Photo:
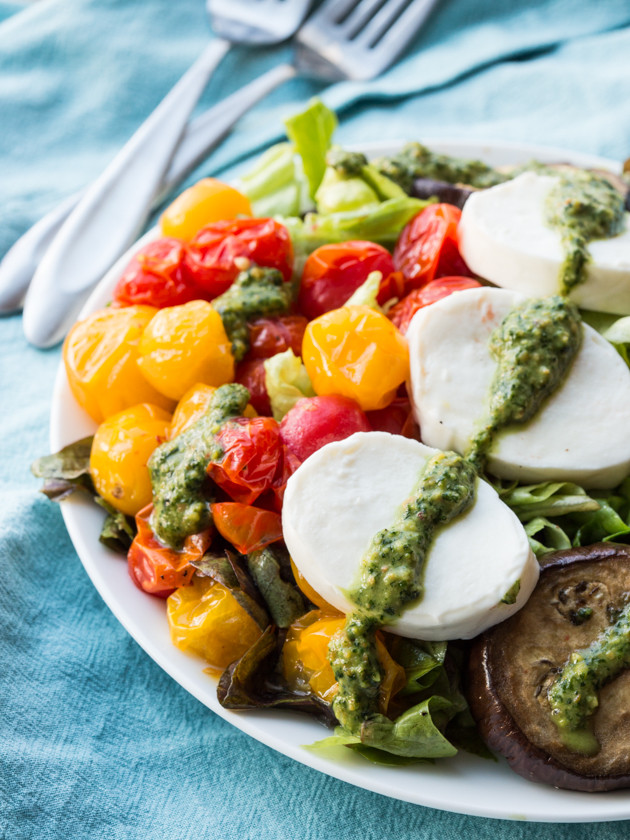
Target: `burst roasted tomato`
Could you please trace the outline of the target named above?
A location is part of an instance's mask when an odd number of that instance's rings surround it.
[[[255,358],[253,359],[245,359],[237,365],[235,377],[235,381],[245,386],[250,391],[250,403],[259,415],[270,416],[272,413],[270,401],[266,388],[266,375],[264,367],[264,358]]]
[[[213,521],[218,532],[233,545],[238,552],[244,554],[260,549],[283,538],[280,513],[236,502],[223,502],[212,505]]]
[[[307,324],[307,318],[297,315],[288,315],[275,318],[261,318],[249,323],[250,350],[245,358],[250,359],[264,359],[285,351],[290,348],[295,355],[300,355],[303,337]]]
[[[165,210],[160,219],[160,225],[164,235],[190,241],[204,226],[218,221],[233,219],[239,216],[252,216],[251,205],[247,197],[229,185],[213,178],[204,178],[180,194]]]
[[[278,268],[287,282],[291,277],[293,262],[293,249],[288,231],[284,226],[272,219],[238,219],[218,222],[206,226],[195,236],[187,253],[187,269],[195,283],[204,291],[204,297],[210,300],[227,290],[239,272],[239,268],[235,263],[236,258],[246,258],[258,266]]]
[[[439,300],[457,291],[480,287],[480,283],[471,277],[443,277],[433,280],[421,288],[413,290],[407,295],[388,312],[388,317],[404,335],[413,317],[418,310]]]
[[[138,532],[128,552],[128,567],[130,576],[138,588],[157,597],[166,598],[177,588],[190,583],[194,569],[191,565],[192,561],[200,559],[210,546],[212,531],[209,529],[185,539],[183,548],[178,551],[165,546],[155,537],[150,525],[150,518],[154,505],[148,505],[137,514],[136,521]]]
[[[457,240],[457,229],[462,211],[450,204],[441,203],[428,206],[413,218],[404,228],[395,247],[393,258],[395,266],[404,276],[406,291],[420,287],[437,277],[459,275],[472,275],[458,251]]]
[[[161,238],[147,244],[130,261],[116,285],[113,295],[114,302],[124,306],[136,304],[152,306],[158,308],[183,304],[202,296],[187,267],[187,246],[176,238]]]
[[[235,501],[250,505],[263,493],[272,488],[282,457],[282,442],[278,423],[272,417],[257,417],[253,418],[238,418],[225,424],[217,435],[217,441],[223,450],[224,454],[220,462],[209,464],[207,472],[211,479],[226,492]]]
[[[308,257],[303,270],[298,299],[298,308],[309,320],[313,319],[329,311],[343,306],[350,297],[365,281],[371,272],[378,271],[383,275],[377,301],[382,304],[394,297],[400,297],[403,289],[402,277],[395,269],[394,262],[389,252],[380,245],[365,241],[349,241],[339,244],[332,244],[321,246]]]

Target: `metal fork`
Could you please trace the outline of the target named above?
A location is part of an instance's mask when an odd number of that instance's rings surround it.
[[[388,68],[411,41],[430,13],[437,0],[325,0],[298,33],[294,64],[278,66],[257,79],[260,95],[256,96],[249,90],[248,108],[283,81],[298,73],[309,76],[360,79],[372,78]],[[64,217],[72,208],[72,199],[67,199],[65,210],[61,206],[42,219],[15,244],[0,266],[0,313],[2,309],[3,289],[2,267],[10,262],[14,277],[19,277],[22,284],[27,285],[32,264],[45,252],[45,244],[54,239]],[[173,175],[178,179],[219,141],[214,130],[215,112],[224,102],[194,122],[204,121],[209,131],[205,137],[197,129],[193,151],[189,150],[186,133],[166,179],[172,187]],[[215,9],[218,3],[232,18],[213,19],[213,28],[217,31],[234,23],[234,38],[246,35],[247,20],[242,19],[243,8],[264,7],[268,13],[270,2],[284,4],[287,12],[290,4],[285,0],[208,0],[209,9]],[[60,329],[49,330],[42,340],[25,321],[25,331],[30,341],[40,347],[50,346],[62,337],[63,327],[74,317],[77,307],[67,294],[69,310]],[[232,95],[231,107],[222,114],[220,138],[244,111],[240,91]],[[33,282],[27,299],[41,300],[40,310],[51,310],[45,295],[35,295]],[[19,302],[14,291],[13,302]]]

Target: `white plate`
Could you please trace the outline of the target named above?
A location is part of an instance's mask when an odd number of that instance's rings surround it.
[[[234,712],[221,708],[216,697],[216,681],[203,673],[204,662],[181,652],[170,643],[164,602],[138,591],[128,576],[126,564],[97,542],[104,513],[87,500],[72,498],[62,504],[66,526],[85,569],[107,605],[131,635],[167,673],[208,708],[255,739],[304,764],[352,784],[399,800],[470,815],[521,820],[568,822],[617,820],[630,818],[630,791],[591,794],[563,791],[529,782],[512,772],[504,762],[495,763],[464,754],[429,765],[389,768],[370,764],[347,750],[337,750],[331,758],[304,750],[302,746],[327,736],[325,728],[296,713],[264,712]],[[601,166],[619,171],[619,164],[602,158],[555,149],[511,144],[484,144],[435,140],[425,142],[432,148],[452,155],[482,158],[494,166],[523,163],[535,158],[544,162],[569,161],[582,166]],[[95,424],[73,401],[63,367],[59,368],[54,391],[51,420],[51,451],[94,432]],[[116,281],[133,252],[138,249],[138,242],[109,272],[90,297],[80,318],[108,302]],[[393,147],[373,144],[364,149],[374,155],[390,153]],[[156,232],[149,232],[140,242],[153,238]]]

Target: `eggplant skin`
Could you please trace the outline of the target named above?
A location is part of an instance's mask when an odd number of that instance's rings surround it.
[[[489,747],[506,758],[511,769],[526,779],[564,789],[586,792],[598,792],[630,787],[630,774],[614,775],[587,775],[573,770],[530,741],[511,714],[501,696],[499,675],[502,662],[506,662],[505,629],[500,635],[498,629],[504,625],[497,625],[472,641],[469,657],[466,691],[470,708],[481,735]],[[556,552],[546,556],[538,586],[564,574],[567,569],[574,570],[584,563],[605,563],[612,559],[628,563],[630,582],[630,548],[610,543],[602,543],[591,546]],[[630,743],[626,750],[630,754]]]

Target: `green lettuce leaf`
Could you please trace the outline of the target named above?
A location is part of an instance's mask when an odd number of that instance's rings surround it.
[[[344,305],[348,306],[353,305],[363,305],[382,313],[384,312],[383,308],[378,304],[377,298],[383,274],[379,271],[373,271],[368,276],[362,285],[357,288]]]
[[[589,511],[598,511],[599,503],[587,495],[586,491],[578,485],[570,482],[544,482],[534,485],[512,486],[508,488],[498,490],[500,497],[516,514],[522,522],[527,522],[532,519],[542,517],[558,516],[571,513]]]
[[[294,405],[302,398],[315,396],[315,392],[300,357],[296,356],[290,348],[265,360],[264,364],[266,389],[270,400],[274,419],[279,422]]]
[[[309,186],[310,197],[313,198],[323,178],[326,167],[326,153],[330,145],[332,136],[337,126],[337,119],[334,113],[318,99],[313,99],[305,110],[291,117],[285,121],[287,134],[302,162],[303,171]]]
[[[278,216],[297,216],[312,205],[309,196],[309,187],[295,152],[293,144],[284,141],[268,149],[258,160],[255,166],[247,175],[241,176],[238,183],[240,190],[250,199],[254,216],[261,217]]]

